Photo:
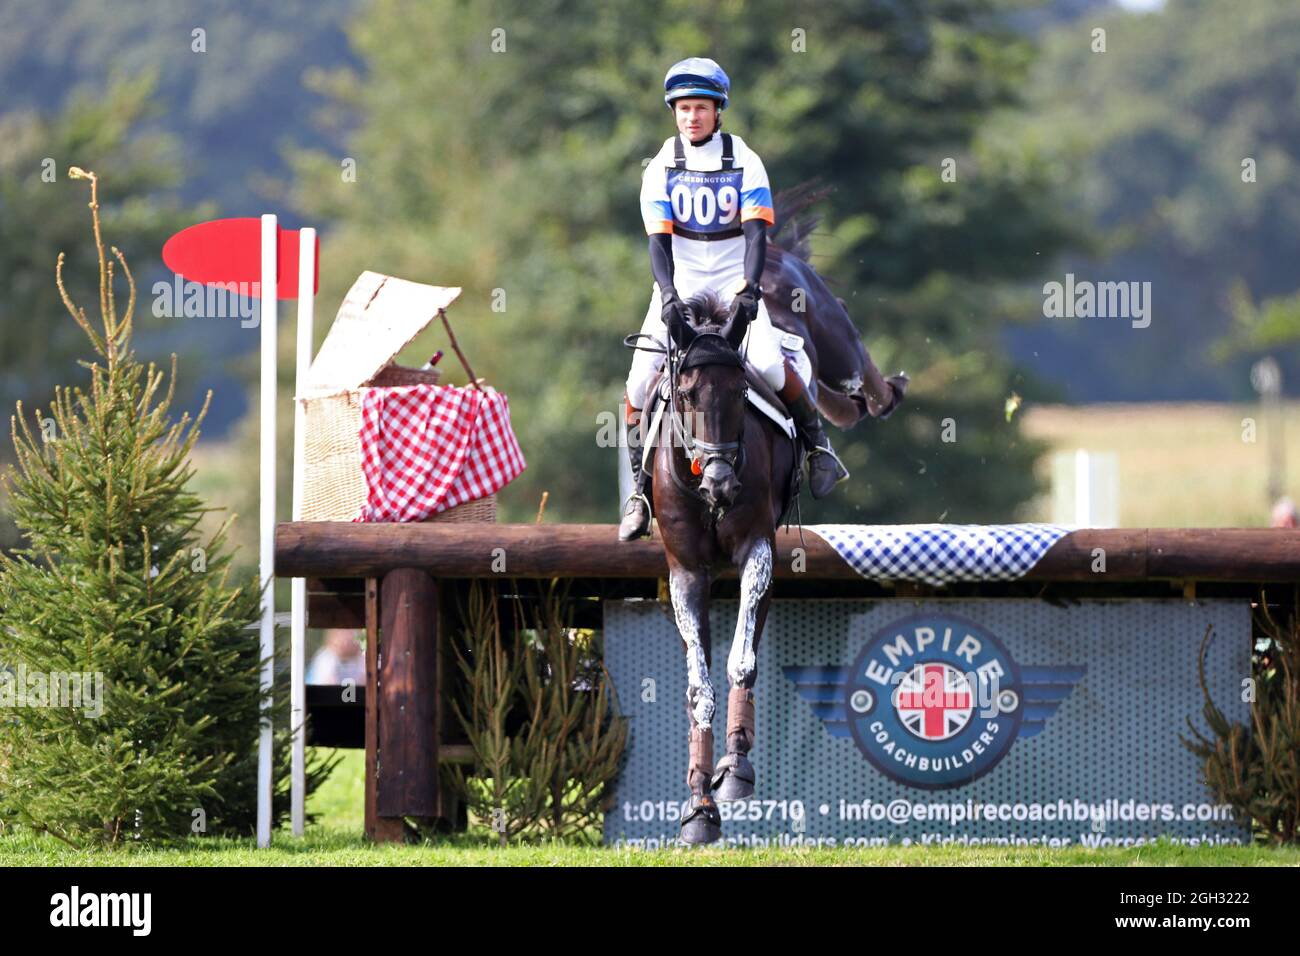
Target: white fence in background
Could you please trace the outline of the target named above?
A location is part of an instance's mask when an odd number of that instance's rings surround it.
[[[1078,449],[1053,453],[1051,461],[1051,522],[1071,527],[1113,528],[1120,526],[1118,460],[1114,453],[1101,453]]]

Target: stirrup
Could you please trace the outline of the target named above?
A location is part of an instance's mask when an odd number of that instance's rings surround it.
[[[824,454],[829,456],[835,464],[837,469],[837,475],[836,482],[837,484],[846,480],[850,477],[850,473],[834,450],[828,446],[815,446],[808,452],[808,456],[809,463],[816,454]]]
[[[629,496],[625,504],[620,526],[619,541],[630,541],[642,537],[649,536],[653,517],[653,509],[647,496],[639,491]],[[631,505],[635,500],[639,500],[644,504],[646,516],[644,520],[644,527],[626,538],[622,538],[622,525],[624,520],[631,516]]]
[[[628,506],[635,500],[639,500],[644,503],[646,510],[648,516],[652,517],[653,515],[651,503],[645,494],[639,492],[635,492],[627,497],[629,498],[625,501],[623,515],[625,518],[629,513]]]

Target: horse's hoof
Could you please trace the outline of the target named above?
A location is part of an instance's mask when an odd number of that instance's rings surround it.
[[[716,799],[729,802],[749,799],[754,795],[756,775],[753,766],[744,753],[732,752],[723,757],[716,766],[712,786]]]
[[[714,843],[721,839],[721,819],[719,810],[711,798],[705,796],[698,798],[692,797],[691,805],[682,821],[681,828],[681,841],[688,845],[698,845]]]
[[[910,382],[910,378],[905,371],[897,374],[890,376],[884,380],[891,386],[892,395],[890,404],[878,410],[874,417],[880,420],[887,420],[904,400]]]

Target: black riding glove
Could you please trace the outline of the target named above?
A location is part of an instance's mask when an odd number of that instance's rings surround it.
[[[670,286],[661,288],[660,293],[662,308],[661,317],[666,327],[671,330],[677,322],[686,323],[687,319],[684,306],[679,297],[675,288]]]
[[[731,314],[746,325],[753,321],[757,316],[760,293],[759,287],[749,282],[743,290],[736,295],[731,306]]]

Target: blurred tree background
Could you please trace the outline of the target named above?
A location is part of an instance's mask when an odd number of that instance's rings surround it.
[[[637,203],[642,166],[674,129],[661,97],[664,70],[679,57],[705,50],[730,71],[734,93],[723,122],[760,152],[776,190],[819,176],[837,187],[814,242],[816,266],[846,301],[879,364],[890,371],[905,366],[916,381],[905,410],[885,425],[869,421],[835,440],[855,478],[830,500],[804,509],[808,520],[1006,520],[1031,493],[1034,449],[1002,413],[1007,395],[1031,388],[1000,355],[996,335],[1005,311],[1025,302],[1008,282],[1035,276],[1071,234],[1050,200],[1055,168],[1049,157],[979,133],[992,114],[1015,107],[1032,56],[1029,41],[1007,28],[1003,3],[882,4],[757,2],[614,9],[603,3],[499,3],[477,7],[378,1],[349,28],[362,68],[308,74],[310,84],[357,121],[341,152],[301,153],[295,160],[298,205],[306,219],[335,224],[325,247],[324,301],[336,301],[363,267],[466,290],[450,314],[478,373],[508,394],[529,469],[501,498],[514,520],[532,516],[543,489],[549,491],[548,516],[560,520],[612,520],[618,513],[615,451],[595,446],[601,415],[616,413],[631,355],[618,341],[643,320],[650,291],[648,259]],[[437,345],[438,333],[427,333],[406,354],[421,360]],[[945,158],[956,162],[957,182],[940,181]],[[355,182],[341,174],[341,155],[355,162]],[[942,441],[944,419],[954,422],[956,441]]]
[[[180,3],[150,0],[111,9],[91,0],[10,0],[0,17],[0,399],[41,405],[46,381],[66,380],[76,336],[53,299],[52,264],[59,248],[82,255],[42,162],[93,164],[110,175],[105,214],[146,289],[164,273],[156,256],[167,233],[198,218],[280,212],[286,225],[316,224],[324,234],[318,344],[346,289],[363,268],[466,290],[449,314],[479,374],[508,394],[529,470],[500,496],[504,519],[530,520],[545,489],[548,520],[615,520],[617,452],[596,446],[601,414],[615,414],[631,355],[619,342],[644,317],[651,281],[636,201],[643,164],[673,130],[660,93],[665,67],[684,55],[713,55],[732,75],[735,93],[724,123],[761,153],[777,191],[817,176],[832,185],[812,262],[844,300],[879,366],[914,376],[907,405],[892,420],[830,433],[855,476],[830,499],[804,508],[807,521],[1011,521],[1035,492],[1032,464],[1043,446],[1024,437],[1014,401],[1246,397],[1248,362],[1270,348],[1294,381],[1300,301],[1289,265],[1297,239],[1295,70],[1300,14],[1284,0],[1171,0],[1162,11],[1136,16],[1102,0],[906,0],[885,4],[756,0],[699,6],[497,1],[482,5],[394,0]],[[206,386],[217,392],[197,454],[213,502],[238,510],[234,541],[255,543],[256,332],[227,319],[154,320],[146,307],[137,347],[146,359],[181,353],[178,409],[197,408]],[[1043,320],[1042,284],[1069,271],[1087,279],[1153,282],[1153,326],[1136,331],[1124,320]],[[281,516],[288,517],[293,329],[282,329]],[[447,342],[435,326],[400,357],[415,365]],[[450,352],[442,365],[453,382],[465,381]],[[1256,182],[1242,182],[1244,158],[1256,161]],[[1106,52],[1094,52],[1095,29],[1106,29]]]
[[[1152,326],[1138,331],[1119,319],[1054,319],[1010,332],[1013,357],[1032,365],[1077,401],[1244,400],[1252,396],[1247,367],[1261,352],[1300,338],[1300,304],[1295,266],[1300,248],[1300,113],[1295,106],[1300,95],[1300,7],[1291,0],[1254,0],[1244,4],[1212,0],[1173,0],[1158,14],[1134,16],[1116,12],[1079,19],[1044,32],[1040,56],[1031,76],[1028,109],[1013,119],[1007,135],[1076,157],[1076,169],[1059,198],[1072,217],[1092,227],[1086,254],[1069,255],[1054,272],[1060,282],[1068,270],[1084,279],[1152,282]],[[1275,353],[1288,382],[1300,380],[1300,355],[1293,347]],[[1094,52],[1092,30],[1106,29],[1106,52]]]

